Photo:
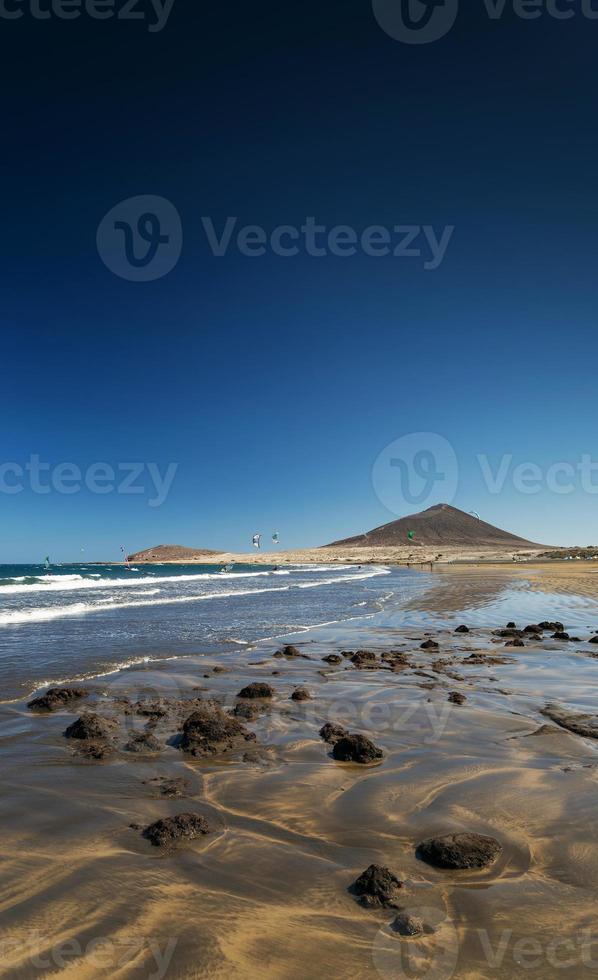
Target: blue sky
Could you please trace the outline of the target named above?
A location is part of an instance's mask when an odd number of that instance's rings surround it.
[[[5,126],[2,306],[3,463],[25,464],[34,453],[53,467],[68,461],[85,471],[96,462],[177,464],[177,475],[164,505],[149,507],[150,494],[0,493],[0,561],[58,560],[118,557],[121,543],[131,551],[163,541],[244,550],[254,531],[279,531],[284,546],[316,545],[381,524],[415,508],[385,508],[372,485],[372,466],[383,448],[407,433],[436,432],[452,444],[460,467],[454,504],[530,538],[551,543],[598,543],[596,499],[575,477],[573,492],[564,494],[545,488],[550,466],[598,456],[595,434],[596,296],[596,22],[500,20],[464,13],[449,36],[431,45],[405,46],[381,32],[367,3],[351,2],[289,10],[267,1],[257,12],[240,3],[221,11],[175,8],[166,29],[153,36],[134,23],[12,23],[3,25],[1,70],[13,92]],[[233,246],[223,258],[211,254],[201,219],[208,215],[220,227],[229,215],[270,231],[280,225],[300,226],[310,214],[327,227],[455,226],[440,268],[427,271],[419,258],[355,256],[244,256]],[[180,214],[184,233],[181,258],[168,276],[149,282],[132,282],[111,273],[97,253],[96,232],[102,217],[122,200],[149,193],[169,200]],[[477,457],[481,453],[496,468],[502,456],[540,467],[539,492],[523,494],[510,474],[499,493],[488,492]],[[46,75],[49,98],[41,98],[37,78]]]

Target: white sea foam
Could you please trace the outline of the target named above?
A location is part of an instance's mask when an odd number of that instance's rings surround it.
[[[263,572],[231,573],[208,573],[188,575],[154,576],[138,578],[134,577],[118,579],[103,578],[99,576],[91,576],[87,578],[79,575],[51,576],[35,576],[36,580],[33,584],[14,584],[3,586],[0,579],[0,595],[21,593],[73,591],[90,589],[117,588],[151,585],[158,583],[174,583],[247,578],[256,577],[265,577],[273,573],[267,571]]]
[[[11,594],[30,594],[36,592],[54,592],[135,587],[147,585],[207,581],[221,581],[263,577],[278,575],[290,575],[292,571],[318,573],[329,571],[342,571],[355,566],[298,566],[288,570],[284,569],[247,572],[225,572],[162,576],[151,573],[143,577],[120,578],[116,579],[104,578],[97,574],[84,577],[78,574],[68,575],[43,575],[33,576],[37,580],[30,584],[24,584],[25,578],[20,579],[18,585],[16,579],[6,580],[12,584],[4,585],[0,579],[0,596]],[[359,575],[351,577],[357,579]]]
[[[152,599],[136,599],[120,602],[115,595],[100,599],[93,603],[78,602],[67,605],[0,611],[0,626],[9,626],[44,621],[73,616],[78,616],[110,610],[137,608],[158,605],[170,605],[236,597],[243,597],[268,593],[287,592],[296,588],[314,588],[365,579],[384,574],[388,574],[389,570],[384,568],[378,568],[356,576],[341,576],[337,578],[330,578],[308,583],[299,583],[255,589],[238,590],[179,596],[163,596]],[[151,590],[139,595],[148,595],[161,590]],[[154,578],[153,582],[160,581]],[[212,578],[221,576],[208,576]]]

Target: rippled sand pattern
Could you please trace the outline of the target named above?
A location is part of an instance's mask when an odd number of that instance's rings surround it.
[[[79,760],[62,734],[78,711],[34,717],[23,704],[5,705],[0,715],[1,795],[0,973],[8,977],[119,978],[141,977],[252,978],[463,978],[577,978],[598,973],[598,845],[595,829],[598,794],[597,743],[559,728],[540,713],[548,700],[595,714],[598,670],[589,627],[598,627],[593,590],[597,568],[587,570],[455,569],[437,574],[437,586],[404,613],[322,630],[296,638],[309,660],[273,658],[274,644],[214,657],[198,656],[156,668],[141,667],[92,685],[95,708],[120,720],[119,751],[107,762]],[[276,690],[271,706],[250,727],[258,741],[227,759],[195,761],[170,743],[179,725],[167,717],[154,730],[164,747],[159,757],[141,758],[121,751],[129,728],[141,729],[145,719],[123,715],[116,698],[163,694],[174,697],[215,697],[230,707],[243,683],[266,679]],[[438,871],[415,858],[416,845],[429,836],[470,830],[497,838],[504,848],[496,864],[482,871]],[[407,940],[392,930],[394,911],[363,909],[347,889],[370,863],[386,864],[404,881],[404,908],[424,919],[429,931]],[[549,617],[579,622],[580,643],[543,638],[516,650],[490,632],[505,596]],[[186,811],[201,813],[212,822],[215,832],[167,854],[152,846],[131,826]],[[329,719],[368,736],[386,752],[382,764],[371,766],[335,763],[317,730]],[[399,672],[356,670],[346,658],[338,668],[322,662],[322,656],[348,648],[405,652],[410,665]],[[183,775],[190,781],[186,799],[161,799],[151,778]],[[488,624],[458,636],[449,621],[459,612],[470,625],[485,618]],[[475,651],[510,660],[506,663],[469,666],[464,660]],[[431,628],[410,624],[417,617],[444,615],[448,624]],[[295,703],[288,698],[299,683],[313,692],[312,701]],[[420,650],[427,633],[433,633],[440,651]],[[461,691],[468,700],[461,706],[447,702],[449,691]]]

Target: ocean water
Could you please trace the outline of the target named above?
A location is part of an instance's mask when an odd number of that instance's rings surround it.
[[[461,621],[476,627],[495,628],[514,618],[519,624],[557,618],[582,637],[598,632],[598,568],[560,568],[558,575],[550,566],[397,568],[347,565],[290,566],[277,570],[268,566],[238,565],[229,573],[220,573],[219,566],[161,565],[131,567],[80,564],[50,567],[0,565],[0,701],[16,700],[47,684],[89,679],[145,662],[165,661],[197,653],[215,653],[260,640],[293,637],[320,625],[345,623],[357,632],[363,626],[395,630],[453,627]]]
[[[266,566],[238,565],[228,573],[220,573],[220,566],[174,565],[135,566],[78,564],[59,566],[0,565],[0,701],[23,697],[44,684],[90,678],[146,660],[161,660],[295,632],[324,623],[340,621],[380,610],[394,592],[387,582],[396,575],[384,567],[328,566],[293,566],[278,570]]]

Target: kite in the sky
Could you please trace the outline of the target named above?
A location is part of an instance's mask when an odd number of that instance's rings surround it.
[[[468,512],[471,513],[469,514],[475,517],[480,521],[481,521],[481,518],[478,512],[472,510],[472,511]]]
[[[276,545],[280,544],[279,543],[279,536],[278,532],[274,532],[272,535],[272,542]]]
[[[413,540],[415,537],[415,532],[413,531],[409,531],[407,536],[409,540]]]
[[[261,534],[254,534],[252,541],[253,546],[257,549],[261,549]]]

